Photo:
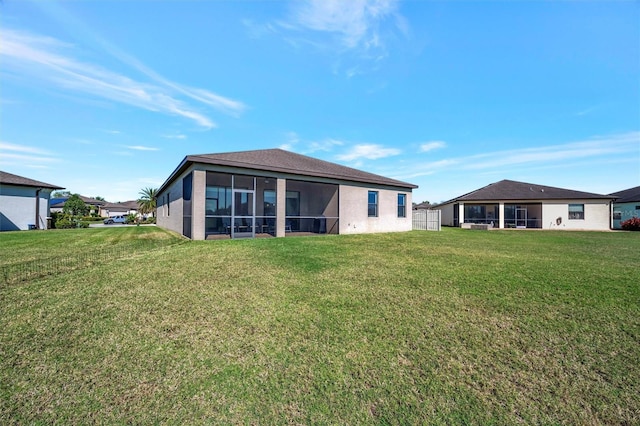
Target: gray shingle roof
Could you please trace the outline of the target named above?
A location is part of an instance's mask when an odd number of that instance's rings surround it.
[[[616,203],[625,203],[640,202],[640,186],[635,187],[620,191],[610,194],[612,197],[616,198]]]
[[[65,188],[54,185],[27,178],[9,173],[8,172],[0,171],[0,184],[23,186],[43,188],[58,189],[63,189]]]
[[[104,203],[102,207],[106,209],[113,209],[135,210],[139,209],[139,205],[137,201],[135,200],[129,200],[129,201],[114,203]]]
[[[543,200],[566,199],[612,199],[613,197],[606,195],[585,192],[528,183],[520,182],[509,180],[502,180],[448,201],[473,201],[496,200]]]
[[[379,184],[400,187],[409,189],[418,187],[412,184],[355,169],[280,149],[257,150],[211,154],[188,155],[167,181],[161,186],[160,190],[191,163],[200,163],[257,170],[262,170],[281,173],[287,173],[304,176],[328,178],[362,183]]]

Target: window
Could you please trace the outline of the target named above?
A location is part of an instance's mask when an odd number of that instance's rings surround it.
[[[616,220],[621,220],[622,216],[622,212],[617,210],[613,212],[613,219]]]
[[[167,216],[170,216],[170,193],[167,193],[167,204],[166,202],[167,210]]]
[[[584,220],[584,204],[569,204],[568,209],[568,219],[571,220]]]
[[[406,194],[398,194],[398,206],[397,213],[399,218],[403,218],[406,217]]]
[[[371,217],[377,217],[378,215],[378,192],[376,191],[369,191],[368,194],[368,216]]]

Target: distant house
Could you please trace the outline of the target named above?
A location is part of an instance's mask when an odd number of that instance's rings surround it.
[[[186,156],[158,190],[157,203],[157,224],[195,240],[215,238],[233,238],[263,236],[283,237],[289,233],[310,233],[347,234],[404,231],[412,229],[411,212],[412,190],[418,186],[279,149],[249,151]]]
[[[91,211],[96,213],[100,214],[102,207],[105,203],[105,201],[98,200],[94,198],[79,195],[80,199],[87,205],[90,207]],[[65,204],[69,197],[61,197],[59,198],[52,198],[50,201],[50,209],[52,213],[57,212],[62,212]]]
[[[413,210],[428,210],[432,208],[434,206],[428,202],[421,202],[423,203],[414,204],[413,206]]]
[[[473,224],[485,224],[495,228],[561,229],[590,230],[609,230],[611,203],[614,197],[609,195],[604,195],[546,186],[508,180],[502,180],[433,207],[442,211],[442,225],[469,227]]]
[[[613,204],[612,227],[614,229],[621,229],[621,224],[625,221],[630,219],[633,217],[640,217],[640,186],[620,191],[610,194],[611,197],[616,198]]]
[[[121,216],[119,215],[126,216],[131,214],[138,215],[139,204],[135,199],[130,201],[114,203],[104,203],[101,207],[101,216],[106,217]]]
[[[0,171],[0,231],[9,231],[35,229],[48,229],[47,219],[50,215],[49,204],[50,196],[52,191],[65,188],[5,172]]]

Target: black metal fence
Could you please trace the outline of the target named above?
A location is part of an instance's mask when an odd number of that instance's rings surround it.
[[[6,285],[27,281],[47,276],[56,275],[114,260],[125,259],[129,257],[133,258],[141,254],[152,251],[163,250],[185,243],[187,240],[148,240],[142,239],[122,244],[116,244],[109,246],[102,246],[98,248],[91,248],[75,253],[64,253],[56,254],[50,257],[41,258],[0,266],[0,277]]]

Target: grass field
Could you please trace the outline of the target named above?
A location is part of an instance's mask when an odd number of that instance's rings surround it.
[[[640,424],[640,233],[502,231],[469,231],[447,228],[441,232],[415,232],[391,234],[193,242],[147,251],[125,259],[109,259],[70,272],[29,281],[0,285],[0,423],[401,424]],[[84,240],[93,248],[118,242],[134,251],[139,238],[174,239],[159,228],[133,228],[0,234],[0,263],[16,262],[39,251],[62,256]]]

